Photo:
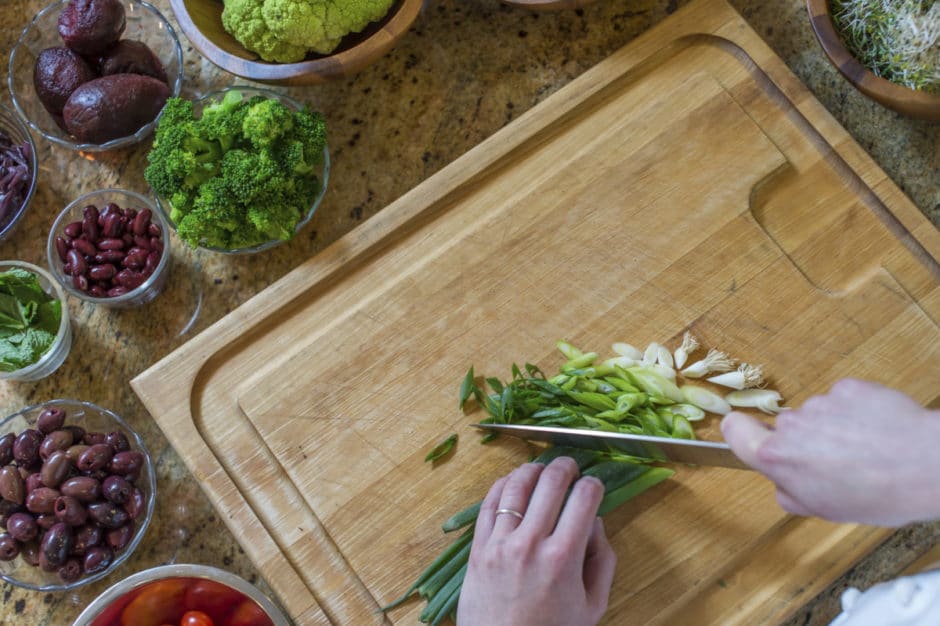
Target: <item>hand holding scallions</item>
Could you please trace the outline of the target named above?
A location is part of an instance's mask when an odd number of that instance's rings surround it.
[[[495,483],[483,501],[476,522],[468,565],[459,599],[457,622],[462,626],[590,626],[598,622],[606,609],[616,561],[597,512],[604,494],[604,484],[595,477],[578,478],[578,464],[570,457],[558,457],[546,465],[526,463]]]
[[[774,429],[746,414],[733,412],[724,417],[721,426],[724,437],[738,456],[777,484],[777,500],[784,509],[794,514],[819,516],[834,521],[896,527],[914,522],[940,519],[940,411],[925,409],[905,394],[875,383],[846,378],[836,383],[828,393],[810,398],[801,407],[781,412],[777,417]]]

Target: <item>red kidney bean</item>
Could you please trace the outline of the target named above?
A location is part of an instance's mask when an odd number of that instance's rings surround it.
[[[0,497],[7,501],[20,505],[24,504],[25,498],[25,487],[23,478],[17,468],[11,465],[7,465],[0,469]]]
[[[18,542],[8,533],[2,533],[0,536],[0,561],[10,561],[16,558],[20,552],[20,547]]]
[[[64,263],[67,261],[66,256],[69,250],[69,245],[65,238],[60,236],[56,236],[55,240],[55,245],[57,253],[61,261]]]
[[[123,234],[124,226],[120,215],[114,213],[110,213],[104,218],[102,226],[103,235],[108,238],[118,238]]]
[[[99,240],[100,230],[97,221],[97,217],[93,220],[86,218],[82,222],[82,237],[91,243],[95,243]]]
[[[71,550],[73,541],[73,533],[71,527],[62,522],[58,522],[46,531],[41,542],[41,547],[42,553],[48,563],[57,566],[62,565],[67,559]]]
[[[110,565],[113,559],[113,552],[109,547],[101,546],[97,546],[89,548],[83,560],[83,569],[86,574],[94,574],[106,570]]]
[[[8,433],[0,437],[0,466],[7,465],[13,461],[13,447],[16,436],[14,433]]]
[[[49,514],[54,513],[55,501],[62,494],[58,490],[46,487],[38,487],[29,493],[26,497],[25,502],[27,510],[33,513],[42,514]]]
[[[58,520],[72,526],[81,526],[85,524],[88,516],[88,511],[83,504],[79,502],[76,498],[69,496],[61,496],[55,501],[54,514]]]
[[[88,279],[82,275],[73,276],[72,283],[74,287],[80,291],[84,292],[88,292],[89,286]]]
[[[74,248],[67,253],[67,264],[69,268],[69,273],[73,276],[79,276],[84,274],[87,270],[87,264],[82,254]]]
[[[151,222],[148,226],[147,230],[147,234],[151,237],[156,238],[160,238],[162,235],[162,231],[159,225],[155,223]]]
[[[131,247],[133,243],[133,234],[129,232],[125,232],[121,237],[127,247]]]
[[[125,524],[130,518],[125,510],[112,502],[96,502],[88,505],[87,510],[89,517],[94,521],[106,528],[111,529],[117,528]]]
[[[79,556],[85,555],[89,549],[101,544],[104,534],[103,528],[95,523],[89,523],[75,530],[73,543],[72,554]]]
[[[37,420],[37,427],[40,432],[44,434],[48,434],[52,432],[60,430],[64,424],[66,414],[60,407],[50,407],[41,412]]]
[[[15,438],[13,448],[13,456],[19,466],[28,468],[39,463],[40,458],[39,455],[39,449],[43,436],[38,430],[30,429],[26,429]]]
[[[45,486],[42,481],[41,473],[33,473],[28,476],[27,477],[24,482],[25,488],[25,492],[27,496],[35,489],[39,487]]]
[[[73,443],[73,437],[71,432],[63,429],[52,432],[46,435],[41,442],[39,449],[39,455],[41,459],[45,460],[54,452],[60,450],[67,450]]]
[[[85,476],[81,476],[68,479],[61,484],[60,488],[61,494],[77,498],[80,502],[89,503],[98,500],[101,496],[101,486],[99,481],[93,478]]]
[[[7,521],[6,528],[10,535],[20,542],[28,542],[34,539],[38,536],[39,528],[33,516],[27,513],[22,512],[18,512],[12,514]]]
[[[26,563],[32,566],[39,566],[40,560],[40,547],[38,541],[31,541],[22,545],[20,555]]]
[[[131,520],[136,520],[142,516],[145,512],[146,506],[146,501],[143,493],[138,487],[132,487],[129,497],[123,506],[128,515]]]
[[[107,263],[111,264],[118,263],[124,258],[125,254],[123,251],[115,250],[109,250],[98,253],[94,257],[94,262],[97,264],[102,264]]]
[[[106,543],[116,552],[123,550],[130,542],[133,537],[135,526],[134,521],[129,520],[123,525],[115,529],[109,530],[106,535]]]
[[[144,208],[138,212],[133,221],[132,229],[135,235],[145,235],[151,219],[152,211],[148,208]]]
[[[142,273],[144,276],[148,277],[153,274],[159,263],[160,257],[160,253],[155,251],[151,251],[147,256]]]
[[[97,249],[94,243],[81,239],[77,239],[72,242],[72,249],[78,252],[82,255],[90,257],[94,256],[97,252]]]
[[[137,272],[132,269],[123,269],[115,275],[113,280],[119,286],[126,287],[129,291],[140,285],[143,280],[142,276]]]
[[[115,266],[109,263],[102,263],[104,264],[92,266],[89,271],[88,275],[91,280],[104,281],[112,279],[117,272]]]
[[[136,248],[132,248],[133,252],[129,252],[122,261],[121,263],[123,267],[136,270],[142,268],[146,261],[147,251],[134,247]]]
[[[98,298],[103,298],[107,297],[107,291],[99,285],[95,284],[90,286],[88,292],[90,296]]]
[[[100,240],[97,244],[98,249],[103,251],[106,250],[120,250],[124,249],[125,245],[125,241],[121,238],[109,238]]]
[[[107,297],[115,297],[123,295],[129,292],[129,288],[121,286],[117,286],[107,290]]]
[[[161,252],[164,250],[164,244],[161,238],[154,236],[156,237],[151,237],[150,242],[150,247],[152,251]]]
[[[134,246],[149,251],[150,249],[150,238],[145,235],[134,235]]]
[[[73,582],[81,576],[82,572],[82,566],[77,559],[68,559],[57,571],[58,574],[61,580],[66,583]]]
[[[66,225],[63,231],[66,236],[73,239],[77,239],[82,233],[82,221],[76,221],[70,223]]]
[[[82,212],[83,218],[97,223],[100,214],[99,211],[95,205],[88,205],[83,208]]]
[[[105,443],[98,443],[93,445],[82,453],[79,458],[77,465],[78,469],[83,472],[93,472],[106,467],[111,463],[114,452],[112,448]]]

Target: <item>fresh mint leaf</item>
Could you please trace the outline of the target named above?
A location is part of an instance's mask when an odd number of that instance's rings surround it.
[[[26,328],[27,324],[23,318],[20,303],[14,296],[4,293],[0,293],[0,336],[4,336],[21,331]]]
[[[21,369],[36,362],[53,345],[63,314],[61,304],[43,291],[35,274],[21,269],[13,269],[0,273],[0,370],[9,372]]]
[[[55,336],[58,332],[62,317],[61,302],[58,300],[49,300],[49,301],[39,304],[35,318],[33,320],[33,326],[38,329],[45,331]]]

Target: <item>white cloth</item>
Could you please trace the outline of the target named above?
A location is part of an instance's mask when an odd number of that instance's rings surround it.
[[[940,626],[940,569],[935,569],[912,576],[900,578],[876,585],[864,592],[854,588],[847,589],[842,595],[841,600],[843,611],[829,626]]]

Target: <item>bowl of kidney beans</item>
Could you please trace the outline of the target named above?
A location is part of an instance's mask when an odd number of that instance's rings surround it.
[[[139,435],[114,413],[88,402],[60,399],[26,408],[0,421],[0,578],[15,585],[39,591],[60,591],[97,581],[118,567],[135,550],[150,523],[155,501],[155,477],[149,455]]]
[[[72,626],[289,626],[289,622],[277,605],[256,587],[232,573],[210,566],[195,564],[172,564],[152,568],[132,575],[109,588],[88,605]]]
[[[164,287],[168,273],[170,256],[168,247],[169,229],[163,215],[148,198],[135,192],[117,189],[103,189],[83,195],[67,206],[56,219],[50,232],[47,247],[48,263],[55,277],[70,294],[88,302],[116,308],[128,308],[142,305],[156,298]]]

